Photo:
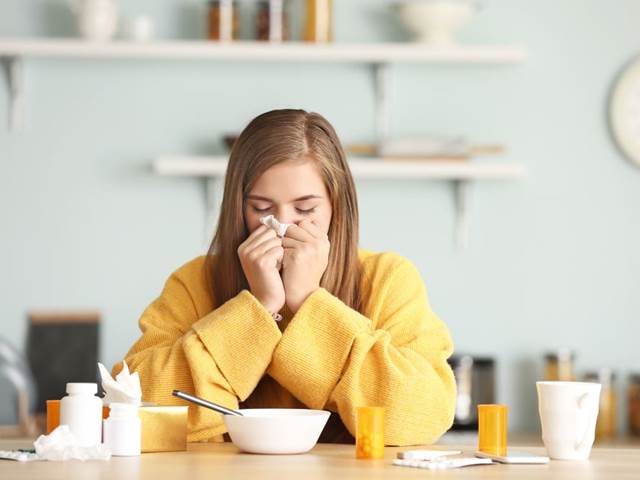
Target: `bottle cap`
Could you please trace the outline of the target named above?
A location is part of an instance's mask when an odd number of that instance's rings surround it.
[[[86,394],[95,395],[97,392],[97,383],[66,383],[66,392],[69,394]]]

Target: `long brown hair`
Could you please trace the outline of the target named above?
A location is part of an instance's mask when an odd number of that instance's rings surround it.
[[[318,164],[332,204],[332,217],[328,235],[331,246],[327,268],[319,285],[359,312],[361,308],[360,279],[360,263],[358,257],[358,233],[359,217],[355,186],[343,148],[334,129],[326,119],[317,113],[291,109],[282,109],[266,112],[253,119],[242,132],[234,144],[229,159],[225,180],[224,193],[216,232],[207,255],[207,270],[210,274],[215,308],[219,306],[249,287],[238,257],[237,248],[247,237],[249,233],[244,220],[244,201],[259,177],[272,166],[286,161],[310,159]]]

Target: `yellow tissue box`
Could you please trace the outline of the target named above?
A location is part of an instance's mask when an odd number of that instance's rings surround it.
[[[187,430],[188,406],[141,406],[139,410],[142,431],[141,440],[141,449],[142,453],[149,452],[184,451],[187,447]]]

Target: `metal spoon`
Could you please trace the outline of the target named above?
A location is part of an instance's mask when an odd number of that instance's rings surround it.
[[[243,416],[243,414],[236,410],[230,409],[220,405],[201,398],[187,393],[179,390],[173,390],[172,395],[182,399],[193,403],[203,407],[208,408],[223,414],[228,415]]]

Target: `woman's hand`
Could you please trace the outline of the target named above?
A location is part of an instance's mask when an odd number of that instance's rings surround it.
[[[319,288],[321,279],[327,267],[330,248],[330,243],[326,234],[315,224],[309,220],[304,220],[297,225],[290,225],[285,235],[282,239],[282,244],[284,248],[284,255],[282,263],[282,277],[285,291],[286,303],[290,310],[295,313],[310,294]]]
[[[282,241],[271,228],[262,225],[255,230],[250,235],[238,248],[238,256],[252,293],[270,313],[278,313],[285,304],[285,291],[278,267],[283,258],[284,251]]]

